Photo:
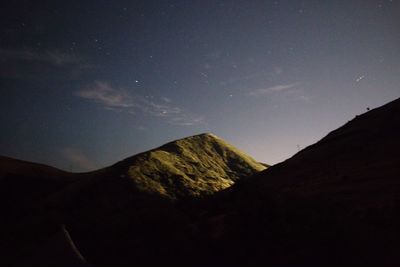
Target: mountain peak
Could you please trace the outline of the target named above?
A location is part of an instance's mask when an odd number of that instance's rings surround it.
[[[195,136],[204,137],[208,137],[219,138],[219,137],[212,133],[208,132],[203,132],[205,133],[201,133],[197,135],[193,135]]]
[[[186,137],[175,140],[168,143],[165,145],[172,143],[177,143],[185,141],[194,142],[211,142],[219,140],[222,140],[222,138],[221,138],[216,135],[215,134],[206,132],[207,133],[203,133]]]
[[[203,133],[201,134],[192,136],[176,140],[151,150],[126,159],[109,168],[112,168],[114,173],[116,168],[120,176],[129,177],[140,190],[165,196],[172,199],[187,196],[199,196],[205,194],[210,194],[226,188],[230,186],[236,181],[265,169],[266,167],[246,154],[215,135],[210,133]]]
[[[223,139],[218,136],[212,133],[208,132],[204,133],[202,133],[196,136],[198,136],[202,138],[208,138],[222,140],[220,139]]]

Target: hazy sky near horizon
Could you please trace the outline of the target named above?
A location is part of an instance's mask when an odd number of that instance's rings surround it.
[[[0,155],[48,164],[68,170],[83,171],[104,167],[124,158],[155,147],[172,140],[204,132],[214,133],[261,161],[271,164],[278,163],[311,144],[366,110],[380,106],[400,96],[400,5],[398,0],[374,1],[365,0],[343,1],[209,1],[205,0],[157,1],[15,1],[1,7],[0,46]]]

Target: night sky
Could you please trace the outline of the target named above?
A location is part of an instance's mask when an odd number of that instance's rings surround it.
[[[400,97],[400,1],[265,1],[248,0],[236,1],[161,1],[110,1],[14,1],[0,7],[0,126],[0,154],[25,160],[44,163],[67,170],[84,171],[104,167],[124,158],[155,147],[172,140],[204,132],[213,132],[264,163],[275,164],[291,156],[299,150],[319,140],[329,132],[370,108],[374,108]]]

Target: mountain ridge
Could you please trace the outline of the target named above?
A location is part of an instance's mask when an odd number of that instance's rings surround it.
[[[400,143],[398,139],[400,131],[400,98],[389,103],[360,115],[328,134],[318,142],[302,150],[292,157],[230,187],[229,192],[218,201],[220,208],[216,213],[224,217],[224,230],[221,234],[219,248],[224,248],[225,253],[231,252],[234,257],[214,255],[224,266],[258,266],[262,265],[279,266],[397,266],[400,261],[397,242],[400,237],[398,226],[400,219],[400,179]],[[244,239],[249,245],[245,248],[249,255],[241,253],[242,249],[237,249]]]
[[[60,190],[42,203],[27,209],[29,216],[21,217],[4,216],[11,221],[3,226],[9,239],[0,240],[1,261],[14,263],[22,255],[21,246],[26,252],[38,247],[43,251],[52,251],[42,242],[58,235],[63,225],[76,249],[90,265],[99,266],[238,266],[397,266],[400,261],[398,249],[400,214],[400,141],[400,98],[390,103],[359,116],[328,134],[318,142],[304,149],[289,159],[260,172],[250,166],[255,162],[243,158],[239,152],[210,134],[203,134],[174,141],[149,151],[130,157],[111,166],[92,173]],[[191,177],[182,178],[177,171],[191,170],[180,164],[182,159],[197,167],[193,162],[199,161],[205,171],[212,170],[221,175],[245,174],[248,167],[257,173],[235,179],[231,178],[233,185],[225,189],[209,187],[205,192],[199,190],[201,197],[191,191],[190,184],[184,194],[169,187],[168,179],[174,177],[185,181]],[[164,174],[167,167],[171,174],[154,179],[156,186],[143,184],[140,179],[150,179],[150,173]],[[57,237],[55,244],[64,245],[66,239]],[[70,244],[63,255],[71,255]],[[14,202],[8,202],[11,210],[16,207]],[[201,150],[193,160],[192,153]],[[144,173],[139,179],[135,179],[140,171]],[[164,187],[165,192],[160,192],[158,186]],[[237,156],[243,161],[234,161]],[[193,186],[198,186],[193,179]]]
[[[160,194],[170,198],[175,198],[188,195],[197,196],[204,194],[209,194],[226,188],[230,186],[236,181],[240,179],[251,175],[268,167],[256,161],[249,156],[212,133],[202,133],[169,142],[161,146],[125,159],[111,166],[110,169],[121,169],[119,176],[132,178],[137,186],[148,192]],[[173,188],[177,187],[181,188],[177,190]]]
[[[0,177],[0,211],[6,220],[0,221],[0,227],[7,230],[0,242],[2,263],[25,263],[30,261],[40,263],[40,256],[35,256],[37,251],[43,256],[48,248],[48,241],[59,235],[61,227],[68,229],[69,237],[78,251],[92,264],[115,266],[116,261],[121,263],[134,260],[144,262],[155,253],[161,258],[167,257],[172,262],[172,254],[163,248],[171,245],[169,240],[180,240],[188,244],[191,232],[188,222],[189,220],[175,203],[188,203],[197,198],[212,194],[229,186],[237,180],[266,168],[213,134],[202,134],[177,140],[149,151],[140,153],[102,169],[93,172],[73,174],[60,171],[73,179],[57,179],[58,170],[47,166],[15,160],[23,171],[1,172],[6,173],[5,177]],[[56,243],[67,250],[64,255],[70,255],[71,249],[65,246],[65,238],[58,237]],[[153,243],[165,244],[155,252],[147,250]],[[39,169],[33,174],[29,173],[32,166]],[[135,240],[139,240],[148,246],[138,245]],[[44,173],[47,178],[43,182],[40,173]],[[130,246],[135,247],[135,252],[129,251]],[[21,255],[25,255],[27,259],[20,261]],[[113,246],[113,240],[121,244]],[[154,222],[163,222],[155,226]],[[114,255],[120,255],[118,261]],[[50,175],[45,174],[51,169]],[[48,262],[44,257],[42,262]],[[157,256],[152,261],[157,261]],[[61,258],[58,263],[63,262]]]

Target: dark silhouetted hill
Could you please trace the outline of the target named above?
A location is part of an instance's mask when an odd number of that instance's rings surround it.
[[[1,226],[6,230],[0,243],[4,262],[24,265],[30,261],[40,265],[40,260],[50,241],[54,239],[58,247],[67,248],[66,239],[61,238],[61,229],[68,229],[68,237],[77,249],[91,264],[107,266],[117,266],[129,262],[152,264],[161,258],[176,262],[177,248],[182,243],[190,243],[190,222],[186,215],[173,202],[205,197],[230,186],[237,181],[267,168],[213,134],[201,134],[172,142],[147,152],[142,153],[119,162],[114,165],[94,172],[79,174],[71,174],[47,166],[5,158],[0,158],[1,207],[3,220]],[[59,255],[71,255],[71,249],[65,253]],[[181,251],[189,249],[190,245],[186,245]],[[50,261],[43,258],[43,264]]]
[[[224,230],[217,246],[222,249],[213,257],[228,266],[394,266],[400,265],[399,243],[400,237],[400,99],[361,115],[329,134],[319,142],[304,149],[291,158],[233,186],[218,202],[222,205],[218,213],[224,217]]]
[[[124,160],[112,166],[92,173],[72,175],[45,167],[46,171],[35,171],[33,176],[16,168],[1,177],[2,237],[0,241],[0,265],[55,262],[72,262],[77,265],[106,266],[398,266],[400,262],[399,246],[400,234],[400,99],[359,116],[284,162],[258,172],[265,167],[213,135],[204,134],[175,141],[155,149]],[[56,261],[51,257],[44,259],[46,251],[60,255]],[[29,192],[35,185],[39,193]],[[7,170],[7,164],[16,165],[11,162],[0,166]],[[54,250],[49,248],[49,244],[54,244]]]

